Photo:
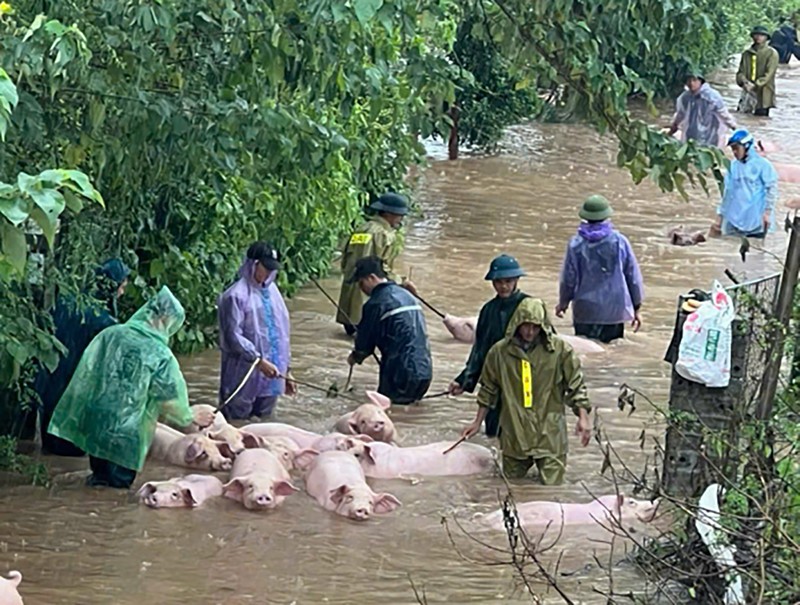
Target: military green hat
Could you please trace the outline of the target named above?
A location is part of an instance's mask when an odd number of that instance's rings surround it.
[[[759,25],[754,27],[753,27],[750,33],[751,37],[755,35],[759,34],[767,36],[767,38],[771,38],[770,32],[763,26]]]
[[[603,195],[596,194],[588,197],[584,202],[579,214],[580,218],[589,221],[602,221],[612,216],[613,211],[607,199]]]
[[[514,278],[525,276],[525,274],[516,258],[505,254],[501,254],[492,261],[484,280],[489,281]]]
[[[382,195],[374,202],[370,205],[370,209],[377,212],[385,212],[403,216],[408,214],[408,202],[405,196],[396,193],[390,192]]]

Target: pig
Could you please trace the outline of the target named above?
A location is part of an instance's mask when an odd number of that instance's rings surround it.
[[[142,485],[137,493],[140,503],[152,508],[171,508],[184,507],[193,508],[201,505],[205,500],[222,495],[222,482],[214,476],[193,474],[182,477],[175,477],[165,481],[148,482]]]
[[[468,343],[473,343],[475,338],[475,332],[477,321],[477,317],[457,317],[446,314],[442,320],[445,327],[457,341]]]
[[[278,459],[287,471],[292,471],[295,467],[294,463],[295,453],[301,450],[296,442],[288,437],[275,436],[273,437],[259,437],[262,448],[273,453]]]
[[[701,231],[697,231],[693,233],[687,233],[681,224],[681,226],[672,229],[668,232],[668,236],[672,245],[681,246],[689,246],[698,244],[707,241],[706,238],[705,232]]]
[[[794,164],[788,164],[773,162],[772,163],[778,175],[779,181],[790,183],[796,183],[800,182],[800,165]]]
[[[373,514],[387,514],[402,505],[394,495],[386,493],[375,493],[366,483],[364,472],[355,457],[349,453],[340,451],[329,451],[318,454],[308,450],[297,456],[301,458],[310,454],[311,460],[307,465],[308,469],[305,480],[307,492],[325,509],[356,521],[367,521]]]
[[[448,442],[440,442],[414,447],[395,447],[381,442],[367,443],[356,441],[351,437],[346,440],[347,450],[359,460],[366,476],[381,479],[399,478],[410,475],[427,476],[466,475],[478,474],[490,470],[494,467],[494,456],[489,449],[476,444],[464,443],[446,454],[442,453],[453,444]]]
[[[653,502],[638,500],[619,494],[603,496],[588,503],[561,503],[542,501],[527,502],[515,505],[522,529],[545,529],[549,526],[556,532],[561,526],[590,524],[597,523],[610,524],[615,520],[621,522],[637,520],[644,523],[652,522],[657,510],[658,500]],[[479,518],[481,522],[496,530],[505,531],[502,509]]]
[[[22,580],[22,574],[18,571],[9,571],[8,574],[9,578],[4,578],[0,577],[0,605],[23,605],[23,601],[17,589]]]
[[[321,452],[334,450],[345,451],[351,447],[355,442],[368,443],[372,443],[375,441],[368,435],[349,435],[337,432],[333,432],[322,437],[313,444],[312,448],[317,451]]]
[[[230,481],[223,486],[223,495],[239,502],[249,510],[268,510],[273,509],[280,505],[288,496],[300,490],[291,483],[289,474],[283,465],[273,453],[264,449],[248,449],[238,456],[232,468]]]
[[[569,343],[578,354],[585,354],[603,352],[604,350],[602,346],[586,338],[575,336],[558,334],[562,339]],[[453,331],[448,328],[457,340],[467,343],[474,343],[474,328],[477,324],[477,317],[472,318],[452,318],[461,322],[466,322],[473,326],[469,339],[463,338],[459,338]],[[462,330],[461,335],[464,336],[468,333]]]
[[[382,441],[388,443],[394,443],[397,437],[394,424],[385,412],[390,407],[391,403],[387,397],[374,391],[366,391],[371,403],[361,405],[353,411],[340,417],[334,426],[334,430],[347,435],[365,434],[377,441]]]
[[[233,452],[237,455],[247,449],[252,449],[262,447],[262,438],[246,431],[235,427],[227,423],[218,429],[207,430],[201,431],[214,441],[221,441],[227,443]]]
[[[197,433],[185,435],[165,425],[158,423],[156,429],[156,433],[148,454],[150,458],[179,466],[208,471],[226,471],[232,469],[232,460],[236,456],[227,443],[214,441],[204,435]]]
[[[287,437],[296,443],[301,448],[310,448],[322,435],[286,424],[273,422],[267,423],[258,423],[245,425],[242,429],[251,434],[263,437]]]
[[[558,337],[570,344],[574,351],[579,354],[587,354],[604,352],[605,349],[598,343],[586,338],[572,335],[558,334]]]

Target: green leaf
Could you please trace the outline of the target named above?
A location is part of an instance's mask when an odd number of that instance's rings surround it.
[[[63,211],[66,205],[63,195],[57,189],[47,188],[33,189],[30,193],[31,198],[38,207],[55,221]]]
[[[30,213],[30,217],[40,228],[44,234],[49,246],[52,250],[57,224],[57,216],[53,216],[44,212],[37,206],[35,206]]]
[[[71,191],[66,189],[63,193],[66,206],[69,210],[76,214],[81,212],[84,206],[81,198]]]
[[[0,213],[15,227],[27,220],[29,213],[29,209],[30,203],[19,195],[17,188],[0,182]]]
[[[371,19],[372,19],[383,4],[383,0],[353,0],[353,6],[356,17],[362,26],[366,26]]]
[[[2,252],[15,269],[20,275],[24,274],[27,257],[27,245],[24,232],[21,229],[14,226],[5,221],[0,221],[0,240],[2,240]]]

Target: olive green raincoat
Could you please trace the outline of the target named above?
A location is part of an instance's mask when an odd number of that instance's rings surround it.
[[[351,236],[345,248],[341,262],[343,278],[339,300],[339,310],[336,317],[336,323],[347,325],[351,322],[355,327],[361,319],[362,307],[367,298],[363,293],[357,283],[346,283],[355,270],[356,262],[360,259],[372,255],[380,257],[384,262],[389,279],[398,282],[398,278],[393,271],[393,264],[396,257],[399,253],[398,247],[394,245],[397,233],[383,217],[375,215],[357,229]]]
[[[49,428],[50,433],[73,443],[91,456],[112,462],[123,467],[138,471],[142,468],[160,417],[166,422],[181,427],[190,425],[194,417],[189,407],[187,388],[177,360],[168,346],[168,341],[181,327],[185,318],[184,308],[166,286],[124,324],[109,327],[94,338],[86,349],[66,390],[56,406]]]
[[[737,84],[742,88],[746,82],[756,83],[754,92],[757,98],[757,109],[765,109],[775,107],[775,98],[776,94],[775,79],[779,61],[778,52],[768,44],[758,45],[753,44],[750,48],[746,49],[742,54],[736,78]]]
[[[570,345],[555,334],[548,318],[544,303],[540,299],[526,298],[520,302],[508,325],[505,338],[493,346],[488,353],[481,375],[477,404],[491,409],[501,403],[500,422],[501,431],[500,442],[503,456],[523,460],[529,458],[537,459],[564,456],[568,447],[568,432],[565,415],[565,405],[570,407],[577,416],[579,408],[591,410],[579,358]],[[524,323],[532,323],[542,326],[539,340],[529,351],[523,351],[515,335],[518,327]]]

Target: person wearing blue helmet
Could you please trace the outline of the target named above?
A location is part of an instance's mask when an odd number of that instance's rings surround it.
[[[516,258],[502,253],[492,260],[484,280],[492,282],[496,295],[493,299],[484,304],[480,311],[475,332],[475,339],[465,367],[449,386],[450,394],[456,396],[466,392],[474,392],[479,380],[487,354],[494,344],[503,339],[509,322],[520,302],[529,296],[518,289],[518,281],[525,273]],[[490,410],[485,418],[486,434],[491,437],[497,436],[499,431],[500,405]]]
[[[764,238],[768,232],[775,229],[774,211],[778,196],[778,175],[773,165],[765,158],[759,155],[754,144],[754,138],[747,130],[741,129],[734,132],[728,142],[735,158],[725,176],[722,200],[717,209],[717,221],[712,227],[712,232],[721,234],[759,238]]]

